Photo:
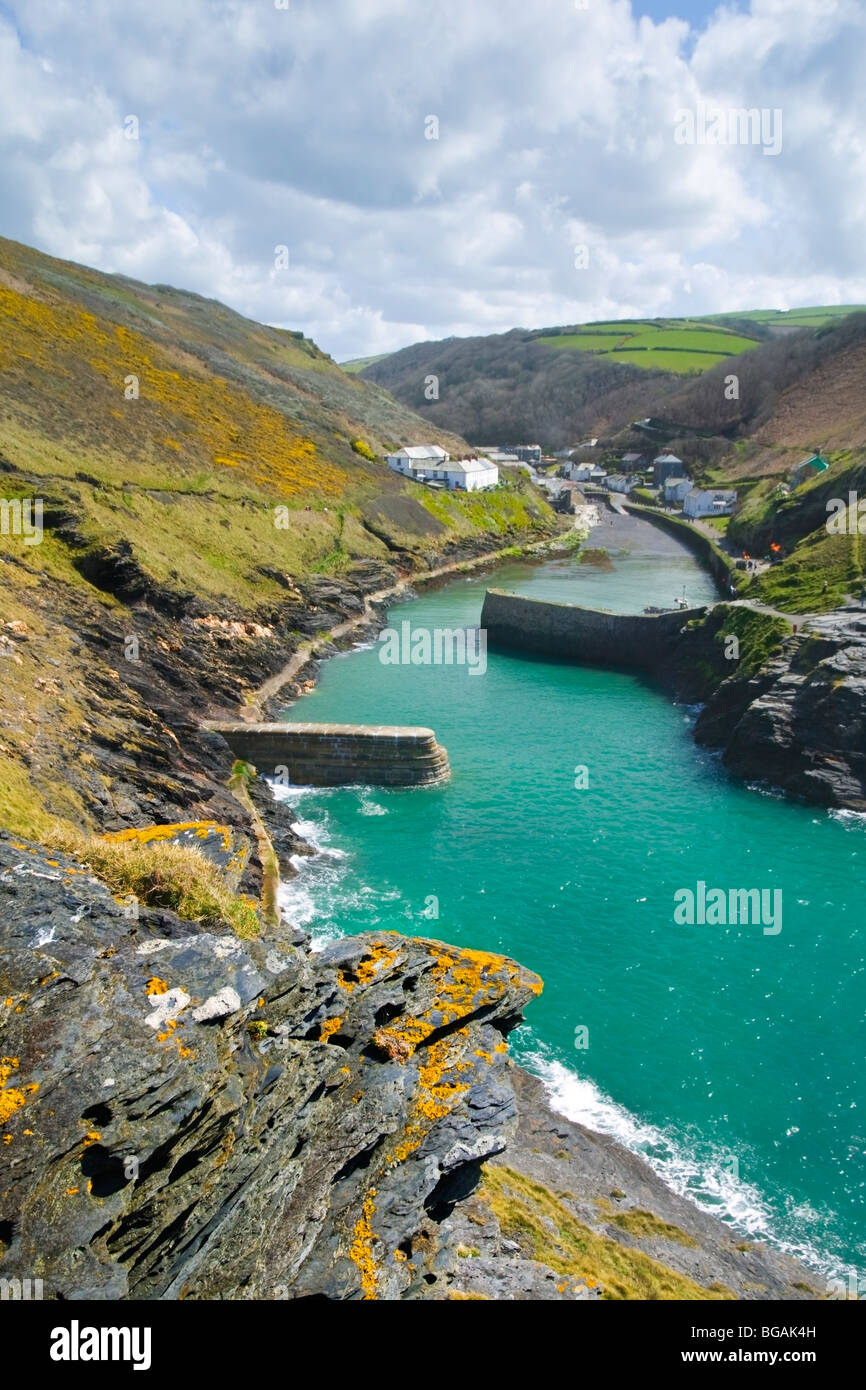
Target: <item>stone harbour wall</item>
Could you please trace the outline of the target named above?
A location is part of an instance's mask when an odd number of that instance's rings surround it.
[[[317,723],[256,723],[216,721],[204,724],[206,731],[220,734],[236,757],[253,764],[262,776],[274,776],[276,768],[286,768],[291,784],[312,786],[365,785],[409,787],[430,785],[446,779],[450,770],[446,751],[437,741],[434,731],[426,727],[381,725],[377,726]]]
[[[664,658],[669,644],[690,620],[702,617],[707,610],[702,607],[655,615],[624,615],[562,603],[550,602],[516,596],[497,589],[486,591],[481,620],[490,647],[513,649],[598,665],[654,670]]]

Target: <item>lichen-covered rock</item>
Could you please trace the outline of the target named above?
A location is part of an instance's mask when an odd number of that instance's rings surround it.
[[[386,933],[343,940],[316,954],[298,948],[289,929],[253,941],[144,908],[135,919],[76,861],[4,835],[0,837],[0,914],[3,964],[0,968],[0,1166],[0,1266],[4,1275],[42,1278],[46,1298],[399,1298],[436,1284],[435,1253],[447,1240],[447,1215],[476,1179],[481,1161],[503,1149],[517,1116],[504,1037],[541,984],[536,977],[504,958]]]

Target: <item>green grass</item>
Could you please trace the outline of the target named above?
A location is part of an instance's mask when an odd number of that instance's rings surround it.
[[[768,324],[774,323],[816,327],[856,312],[866,311],[866,305],[851,304],[834,306],[816,306],[787,310],[749,310],[737,311],[705,316],[709,321],[722,323],[729,318]]]
[[[602,1215],[614,1225],[639,1239],[665,1239],[674,1241],[686,1247],[694,1247],[697,1241],[675,1224],[666,1222],[650,1211],[637,1208],[624,1211],[616,1211],[608,1199],[598,1199],[597,1204]]]
[[[87,865],[97,879],[104,883],[115,897],[126,899],[133,896],[146,905],[172,909],[182,918],[209,923],[227,923],[240,937],[251,938],[260,935],[261,924],[254,904],[230,891],[220,868],[194,849],[166,841],[114,840],[57,827],[47,842],[51,848],[59,849]]]
[[[348,360],[339,364],[342,370],[351,374],[356,374],[360,372],[365,368],[383,360],[391,354],[386,353],[357,358]]]
[[[497,1217],[504,1236],[517,1242],[525,1254],[547,1265],[563,1277],[565,1288],[570,1280],[601,1286],[603,1300],[719,1300],[736,1298],[732,1290],[720,1285],[708,1289],[647,1255],[594,1231],[578,1220],[550,1190],[511,1169],[491,1165],[485,1168],[481,1194]]]
[[[637,334],[629,339],[628,346],[655,349],[672,349],[716,353],[723,356],[741,353],[757,346],[755,340],[716,330],[685,327],[681,329],[657,330]]]
[[[586,351],[605,352],[617,346],[627,335],[623,333],[596,333],[587,331],[579,333],[545,336],[536,340],[557,349],[573,349]]]
[[[558,350],[587,351],[644,368],[685,374],[702,372],[726,358],[751,349],[757,345],[755,340],[725,329],[722,325],[684,319],[614,322],[589,324],[567,333],[540,335],[538,341]]]
[[[822,528],[807,537],[783,560],[753,580],[749,596],[780,610],[793,613],[826,612],[844,603],[850,595],[859,596],[863,581],[863,562],[861,538],[858,534],[848,535],[830,535]]]

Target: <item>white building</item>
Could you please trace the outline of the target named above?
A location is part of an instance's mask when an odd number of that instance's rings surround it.
[[[436,445],[403,446],[394,453],[385,456],[385,460],[389,467],[407,476],[413,476],[419,470],[423,471],[434,466],[441,467],[443,463],[447,463],[450,457],[447,451]]]
[[[441,472],[450,490],[461,490],[472,491],[485,489],[497,486],[499,481],[499,468],[488,460],[474,457],[456,461],[451,461]]]
[[[447,451],[436,445],[407,446],[385,457],[388,466],[415,481],[440,484],[450,490],[460,490],[473,491],[497,486],[499,481],[499,470],[491,461],[475,457],[459,460],[451,460]]]
[[[684,477],[669,477],[664,484],[664,495],[666,503],[682,502],[685,496],[694,486],[692,480]]]
[[[693,487],[685,494],[683,501],[683,514],[690,517],[699,517],[715,515],[728,515],[732,513],[737,500],[737,492],[732,490],[705,490]]]
[[[640,479],[635,475],[626,476],[624,475],[612,475],[607,478],[607,486],[610,491],[624,494],[629,492],[640,483]]]
[[[581,463],[573,463],[565,468],[569,478],[576,482],[589,482],[600,484],[606,480],[607,474],[605,470],[597,464]]]

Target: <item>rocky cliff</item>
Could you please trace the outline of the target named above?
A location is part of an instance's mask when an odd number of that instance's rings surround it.
[[[0,1270],[4,1279],[41,1279],[46,1299],[380,1299],[811,1298],[818,1294],[811,1277],[784,1256],[754,1246],[668,1190],[639,1158],[549,1112],[541,1086],[510,1063],[505,1039],[542,985],[536,976],[505,958],[385,932],[346,939],[317,952],[286,924],[244,939],[218,921],[196,922],[143,906],[133,915],[76,859],[3,834],[0,838],[0,918],[3,942],[0,1000]]]
[[[866,613],[853,605],[810,620],[796,632],[782,618],[735,605],[719,605],[703,622],[690,625],[680,635],[667,667],[657,673],[664,684],[681,698],[704,704],[694,728],[697,742],[723,750],[723,762],[740,778],[765,782],[819,805],[866,811]],[[738,648],[730,649],[730,638],[737,637]]]

